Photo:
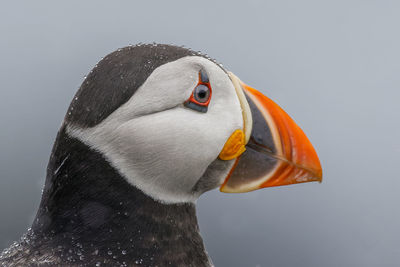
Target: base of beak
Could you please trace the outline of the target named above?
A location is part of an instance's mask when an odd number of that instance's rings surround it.
[[[246,150],[245,145],[245,135],[243,131],[239,129],[233,132],[226,142],[222,150],[219,155],[220,160],[231,160],[237,158]]]

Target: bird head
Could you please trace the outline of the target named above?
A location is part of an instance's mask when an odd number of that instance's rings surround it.
[[[70,136],[78,139],[91,148],[101,153],[111,166],[130,184],[154,199],[166,203],[194,202],[203,192],[219,187],[222,192],[238,193],[268,187],[322,180],[322,170],[316,152],[304,133],[290,117],[275,103],[266,96],[242,82],[239,78],[208,57],[185,48],[168,45],[139,45],[124,48],[110,54],[100,61],[85,79],[71,104],[65,119],[66,132]]]

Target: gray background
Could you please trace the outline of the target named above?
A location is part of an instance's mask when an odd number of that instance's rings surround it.
[[[30,224],[38,206],[47,163],[53,141],[70,100],[85,76],[101,57],[120,47],[141,42],[156,42],[179,44],[208,53],[245,81],[278,102],[303,128],[318,151],[324,170],[323,184],[306,184],[261,190],[245,194],[222,194],[215,190],[202,196],[198,203],[198,212],[201,230],[209,253],[217,266],[400,266],[400,217],[399,213],[400,129],[399,87],[400,83],[400,1],[324,1],[318,0],[288,1],[212,1],[97,1],[2,1],[0,5],[0,233],[0,250],[24,233]]]

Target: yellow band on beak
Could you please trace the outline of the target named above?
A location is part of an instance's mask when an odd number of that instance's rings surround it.
[[[246,145],[245,136],[244,132],[242,130],[238,129],[239,130],[235,130],[226,142],[222,150],[219,155],[220,160],[230,160],[234,159],[238,157],[246,150],[245,145]]]

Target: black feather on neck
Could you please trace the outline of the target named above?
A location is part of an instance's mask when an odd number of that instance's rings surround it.
[[[39,250],[50,250],[65,262],[93,265],[97,263],[113,264],[139,264],[143,266],[209,266],[209,261],[199,231],[194,204],[188,203],[167,205],[156,201],[128,183],[101,155],[76,139],[68,137],[63,126],[59,133],[48,166],[46,182],[39,210],[33,225],[32,230],[38,254],[46,252]]]

